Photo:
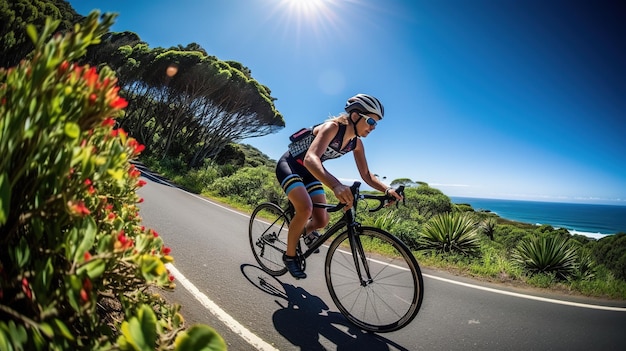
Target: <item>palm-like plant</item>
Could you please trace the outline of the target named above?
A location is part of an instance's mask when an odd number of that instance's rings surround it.
[[[479,234],[474,217],[468,213],[452,213],[448,212],[434,216],[425,224],[420,233],[419,242],[421,248],[425,250],[433,250],[439,253],[458,253],[469,256],[476,256],[479,251]]]
[[[531,273],[554,273],[558,278],[565,279],[576,269],[577,257],[576,249],[567,238],[556,236],[539,236],[528,240],[522,240],[514,251],[512,257],[513,260]]]
[[[481,222],[480,226],[483,232],[490,240],[494,240],[494,235],[497,223],[497,221],[493,218],[488,218]]]
[[[392,231],[393,227],[400,222],[399,216],[394,212],[387,212],[380,216],[373,218],[369,218],[364,221],[365,224],[381,229],[388,231]]]

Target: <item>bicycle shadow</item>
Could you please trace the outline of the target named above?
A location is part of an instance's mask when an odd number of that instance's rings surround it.
[[[262,291],[278,298],[274,301],[280,308],[273,314],[272,319],[276,330],[291,343],[303,350],[326,350],[323,344],[332,344],[336,346],[336,350],[407,350],[407,349],[377,334],[365,331],[353,325],[341,313],[331,311],[328,305],[319,297],[311,294],[303,288],[282,282],[278,279],[265,273],[260,267],[248,264],[242,264],[241,270],[246,279]]]

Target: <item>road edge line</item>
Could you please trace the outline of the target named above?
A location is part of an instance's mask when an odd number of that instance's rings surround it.
[[[485,287],[462,282],[423,273],[422,276],[438,280],[449,283],[467,287],[499,294],[532,300],[564,305],[584,308],[622,312],[626,312],[626,308],[620,307],[605,306],[580,303],[562,300],[560,300],[525,294]]]
[[[266,342],[242,325],[210,299],[203,293],[170,263],[166,264],[166,266],[169,271],[175,278],[179,282],[210,312],[215,316],[232,331],[258,350],[265,351],[279,351],[274,347]]]

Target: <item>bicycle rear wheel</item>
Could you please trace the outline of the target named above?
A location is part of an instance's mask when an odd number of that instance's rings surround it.
[[[273,276],[277,276],[285,274],[287,270],[281,258],[287,247],[287,242],[289,219],[281,208],[273,203],[266,202],[261,204],[255,208],[250,218],[249,227],[249,240],[255,259],[264,271]]]
[[[353,251],[347,231],[341,234],[330,245],[326,259],[325,268],[326,281],[331,297],[340,311],[348,320],[364,330],[375,332],[391,332],[399,329],[411,322],[418,312],[423,298],[423,279],[418,263],[404,243],[389,233],[374,227],[362,227],[356,229],[355,246]],[[355,267],[359,264],[360,276]]]

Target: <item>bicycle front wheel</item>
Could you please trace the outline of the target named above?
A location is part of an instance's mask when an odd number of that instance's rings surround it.
[[[375,332],[391,332],[399,329],[411,322],[418,312],[423,298],[423,280],[419,266],[413,255],[403,242],[387,232],[373,227],[356,228],[355,240],[351,243],[347,232],[340,234],[330,245],[326,259],[325,268],[326,282],[331,296],[338,309],[348,320],[364,330]]]
[[[261,204],[255,208],[250,218],[249,227],[249,240],[252,251],[256,260],[263,270],[269,274],[275,276],[285,274],[287,270],[281,258],[287,247],[287,242],[289,219],[281,208],[273,203],[266,202]]]

